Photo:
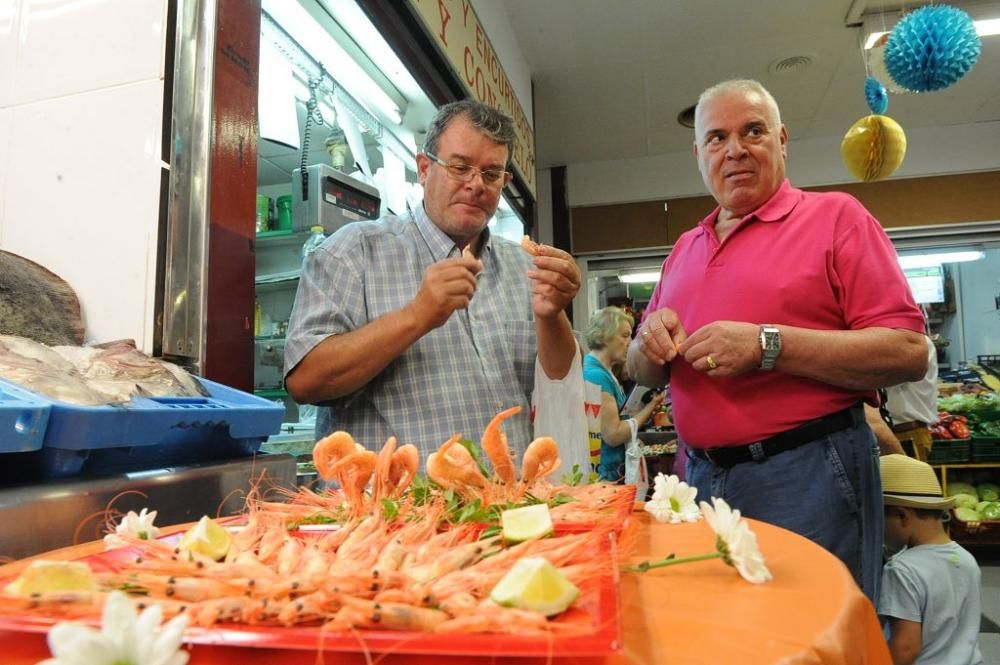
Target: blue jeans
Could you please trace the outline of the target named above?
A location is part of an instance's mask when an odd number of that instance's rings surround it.
[[[746,462],[725,470],[689,452],[687,462],[687,482],[698,489],[698,501],[719,496],[747,517],[777,525],[809,538],[835,555],[845,564],[869,599],[876,604],[881,572],[884,516],[877,444],[869,427],[863,422],[767,459],[760,463]]]

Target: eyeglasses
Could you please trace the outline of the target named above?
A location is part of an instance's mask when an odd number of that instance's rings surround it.
[[[481,177],[484,185],[491,188],[499,188],[504,186],[512,176],[510,172],[502,169],[489,169],[483,170],[471,165],[460,163],[452,163],[446,162],[430,152],[423,152],[428,158],[445,168],[450,178],[463,183],[471,182],[478,173]]]

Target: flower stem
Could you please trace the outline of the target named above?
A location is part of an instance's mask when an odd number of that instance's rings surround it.
[[[672,554],[660,560],[654,561],[644,561],[634,566],[629,566],[624,569],[637,572],[644,572],[650,569],[664,567],[677,564],[707,560],[717,558],[722,558],[722,554],[717,551],[709,553],[684,557],[679,558]]]

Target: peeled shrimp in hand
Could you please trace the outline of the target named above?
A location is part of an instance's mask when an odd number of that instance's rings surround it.
[[[521,412],[521,406],[515,406],[496,415],[484,430],[481,441],[481,447],[483,451],[491,461],[495,475],[508,487],[513,486],[516,480],[516,472],[506,436],[500,429],[503,421]]]

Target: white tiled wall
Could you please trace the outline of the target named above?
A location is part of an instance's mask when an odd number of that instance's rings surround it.
[[[2,202],[6,200],[6,185],[9,157],[9,146],[8,142],[9,134],[9,120],[10,112],[6,109],[0,107],[0,248],[4,247],[5,216],[4,211],[5,206]]]
[[[22,0],[18,29],[18,59],[15,77],[14,104],[21,104],[139,81],[160,78],[163,48],[164,6],[162,0]]]
[[[75,289],[81,301],[89,342],[133,337],[144,350],[152,350],[156,239],[158,231],[166,0],[0,0],[0,247],[34,260],[61,276]]]
[[[0,0],[0,109],[10,105],[13,92],[13,84],[17,52],[16,45],[18,17],[23,0]]]

